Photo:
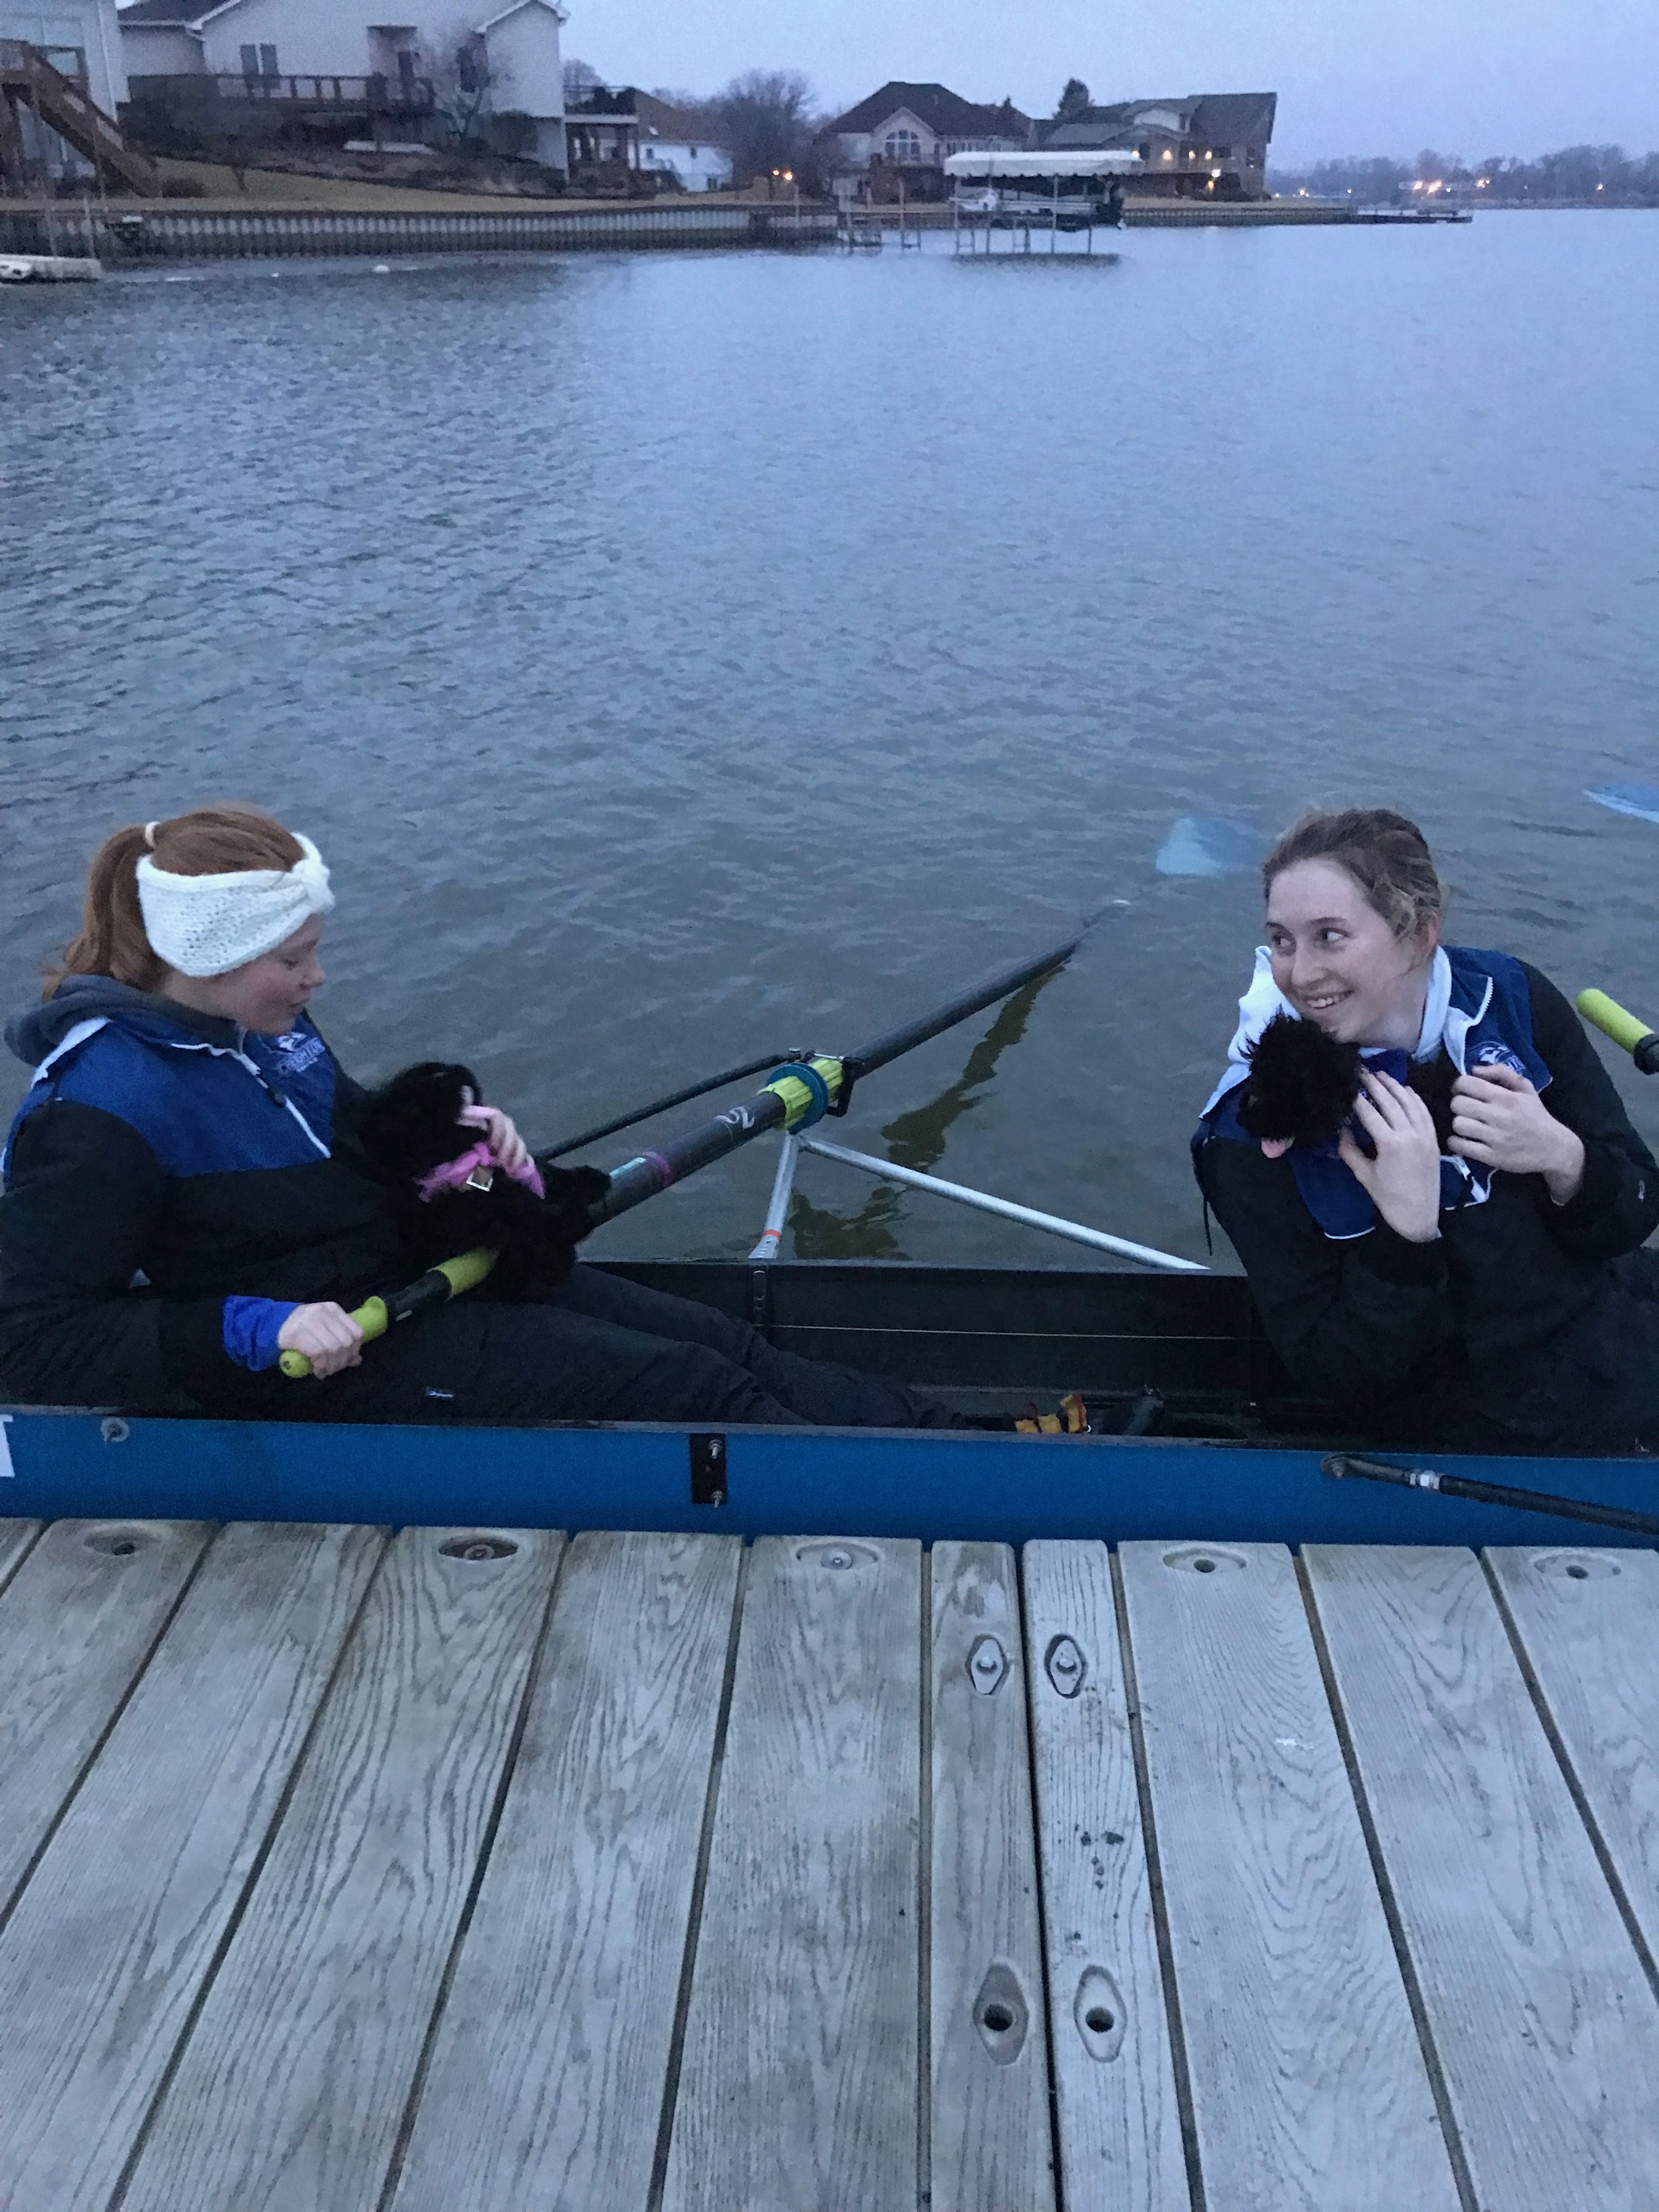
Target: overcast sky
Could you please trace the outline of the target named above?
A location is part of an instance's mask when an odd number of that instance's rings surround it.
[[[746,68],[797,68],[807,74],[823,106],[837,112],[890,79],[942,82],[969,99],[1012,98],[1030,113],[1049,114],[1066,77],[1080,75],[1099,100],[1212,91],[1277,89],[1281,100],[1273,153],[1283,163],[1355,152],[1412,155],[1425,146],[1474,159],[1498,152],[1529,155],[1575,142],[1618,142],[1638,154],[1659,147],[1659,0],[569,0],[564,52],[590,62],[607,81],[708,91]]]

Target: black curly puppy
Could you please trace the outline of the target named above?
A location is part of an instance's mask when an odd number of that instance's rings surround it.
[[[421,1194],[433,1172],[462,1158],[479,1143],[479,1131],[459,1119],[463,1109],[482,1103],[482,1089],[472,1072],[460,1064],[423,1062],[404,1069],[369,1096],[362,1113],[359,1135],[371,1172],[401,1193],[406,1255],[417,1269],[482,1245],[501,1255],[490,1281],[496,1296],[530,1297],[565,1279],[574,1261],[574,1247],[595,1224],[592,1210],[608,1188],[609,1177],[592,1168],[540,1170],[545,1196],[498,1166],[479,1163],[459,1183]]]
[[[1258,1140],[1287,1141],[1310,1150],[1334,1144],[1352,1115],[1363,1062],[1358,1047],[1332,1038],[1316,1024],[1280,1013],[1267,1023],[1249,1054],[1249,1073],[1239,1099],[1238,1121],[1247,1134]],[[1409,1061],[1405,1081],[1429,1109],[1442,1152],[1449,1149],[1452,1135],[1452,1086],[1457,1072],[1443,1051],[1428,1062]],[[1357,1142],[1369,1156],[1374,1149],[1363,1130],[1356,1128]]]
[[[1310,1149],[1336,1139],[1352,1112],[1358,1090],[1361,1063],[1358,1046],[1334,1040],[1316,1024],[1280,1012],[1266,1024],[1249,1054],[1249,1071],[1238,1106],[1238,1121],[1248,1135],[1259,1140],[1288,1141]]]

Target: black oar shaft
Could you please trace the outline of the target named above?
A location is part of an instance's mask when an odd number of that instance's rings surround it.
[[[1332,1454],[1322,1461],[1323,1472],[1333,1478],[1360,1477],[1473,1501],[1579,1521],[1638,1534],[1659,1538],[1659,1516],[1624,1509],[1416,1468],[1403,1468],[1352,1454]]]
[[[800,1127],[812,1119],[812,1095],[805,1081],[781,1073],[781,1081],[699,1125],[682,1136],[630,1159],[611,1172],[610,1190],[592,1211],[593,1225],[617,1217],[772,1128]],[[820,1110],[826,1093],[832,1110],[843,1112],[854,1081],[1061,965],[1093,925],[1091,917],[1062,943],[988,977],[933,1010],[839,1060],[825,1056],[811,1062]]]
[[[538,1164],[554,1162],[592,1143],[644,1121],[704,1095],[775,1066],[791,1055],[777,1051],[703,1079],[537,1152]]]
[[[878,1068],[975,1013],[1009,996],[1027,983],[1060,966],[1078,947],[1088,928],[1086,925],[1043,954],[992,975],[938,1009],[881,1036],[842,1059],[848,1082]]]
[[[594,1210],[595,1224],[613,1218],[702,1168],[734,1151],[766,1131],[783,1125],[788,1110],[785,1099],[775,1091],[763,1091],[664,1146],[635,1158],[611,1172],[610,1190]]]

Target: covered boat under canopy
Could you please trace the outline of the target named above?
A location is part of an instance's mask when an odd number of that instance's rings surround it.
[[[1125,149],[1104,150],[1076,149],[964,152],[948,156],[942,166],[947,177],[967,179],[1049,181],[1060,179],[1122,177],[1142,172],[1146,166],[1138,152]]]

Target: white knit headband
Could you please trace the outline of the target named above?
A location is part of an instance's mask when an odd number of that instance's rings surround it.
[[[220,975],[272,951],[315,914],[328,913],[335,904],[327,870],[313,842],[301,834],[301,859],[287,870],[264,869],[202,875],[180,875],[164,870],[146,853],[137,863],[137,890],[146,935],[153,950],[173,970],[197,979]]]

